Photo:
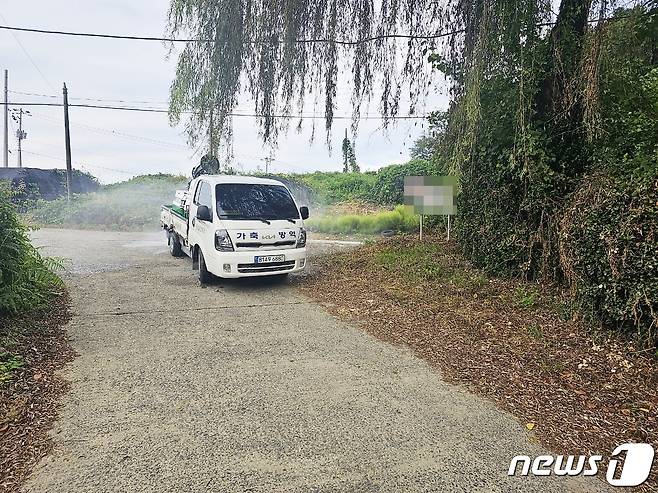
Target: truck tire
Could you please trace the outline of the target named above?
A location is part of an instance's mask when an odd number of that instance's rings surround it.
[[[182,257],[183,253],[180,241],[178,235],[175,233],[170,231],[168,235],[168,241],[170,254],[174,257]]]
[[[211,283],[213,279],[213,275],[207,270],[205,259],[201,250],[199,249],[198,255],[199,257],[199,280],[202,285],[205,285]]]

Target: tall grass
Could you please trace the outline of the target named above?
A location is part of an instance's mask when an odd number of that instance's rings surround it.
[[[41,200],[29,214],[32,221],[40,225],[117,230],[141,230],[158,227],[160,208],[162,204],[171,203],[176,189],[187,188],[187,179],[182,176],[161,174],[140,176],[124,182],[105,186],[100,191],[88,194],[75,196],[70,202],[63,198],[48,202]]]
[[[411,232],[417,230],[419,226],[419,220],[418,216],[414,215],[406,208],[400,205],[389,211],[384,211],[373,214],[363,215],[326,216],[308,220],[307,225],[313,231],[334,234],[376,234],[386,230],[390,230],[402,232]]]
[[[59,292],[63,282],[54,272],[63,266],[59,260],[42,257],[38,251],[30,242],[26,228],[18,219],[14,205],[10,202],[11,193],[6,185],[0,185],[0,313],[14,313],[38,308],[46,304],[48,300]]]

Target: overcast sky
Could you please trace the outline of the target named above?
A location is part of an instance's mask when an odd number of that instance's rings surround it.
[[[10,102],[60,102],[63,81],[67,83],[71,103],[109,104],[147,107],[167,108],[169,86],[175,73],[176,53],[167,61],[167,48],[159,42],[149,42],[80,38],[0,31],[0,68],[9,70]],[[163,172],[188,174],[199,158],[187,145],[181,128],[171,128],[166,115],[79,108],[70,108],[73,166],[87,170],[106,183],[123,180],[138,174]],[[59,30],[150,36],[164,35],[168,0],[142,0],[32,1],[0,0],[0,23],[15,26]],[[335,152],[330,156],[325,143],[323,122],[319,120],[315,143],[309,144],[310,124],[306,123],[301,135],[292,130],[280,138],[272,168],[276,172],[325,171],[341,169],[341,143],[347,122],[339,121],[334,127],[332,140]],[[357,158],[362,169],[375,169],[388,164],[407,161],[412,142],[422,133],[422,121],[404,120],[385,134],[378,120],[361,121],[356,147]],[[23,165],[27,167],[55,168],[64,166],[63,114],[62,108],[34,107],[29,109],[33,115],[24,117],[24,127],[29,137],[23,141]],[[265,166],[261,160],[269,153],[259,142],[255,122],[252,118],[236,118],[234,122],[236,164],[246,171]],[[350,115],[349,87],[338,88],[339,100],[338,115]],[[10,125],[10,166],[16,166],[16,123]],[[433,94],[426,103],[428,111],[445,107],[445,95]],[[81,98],[112,100],[116,103],[89,101]],[[377,114],[377,103],[370,104],[370,114]],[[239,110],[253,111],[253,107],[245,103]]]

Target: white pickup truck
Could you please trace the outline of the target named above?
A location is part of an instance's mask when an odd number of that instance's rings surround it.
[[[200,283],[209,283],[214,276],[226,278],[278,275],[282,276],[304,269],[306,264],[306,233],[303,221],[309,217],[309,208],[298,206],[288,188],[279,181],[253,177],[226,175],[202,175],[190,182],[188,190],[176,192],[176,199],[172,205],[162,205],[161,224],[167,234],[169,247],[172,256],[179,257],[185,255],[191,257],[194,269],[198,269]]]

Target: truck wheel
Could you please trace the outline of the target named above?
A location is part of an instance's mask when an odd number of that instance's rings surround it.
[[[199,280],[202,285],[208,284],[213,280],[213,276],[207,269],[206,263],[202,252],[199,248]]]
[[[180,241],[177,234],[173,232],[169,232],[168,245],[169,243],[169,251],[173,257],[182,257],[183,253]]]

